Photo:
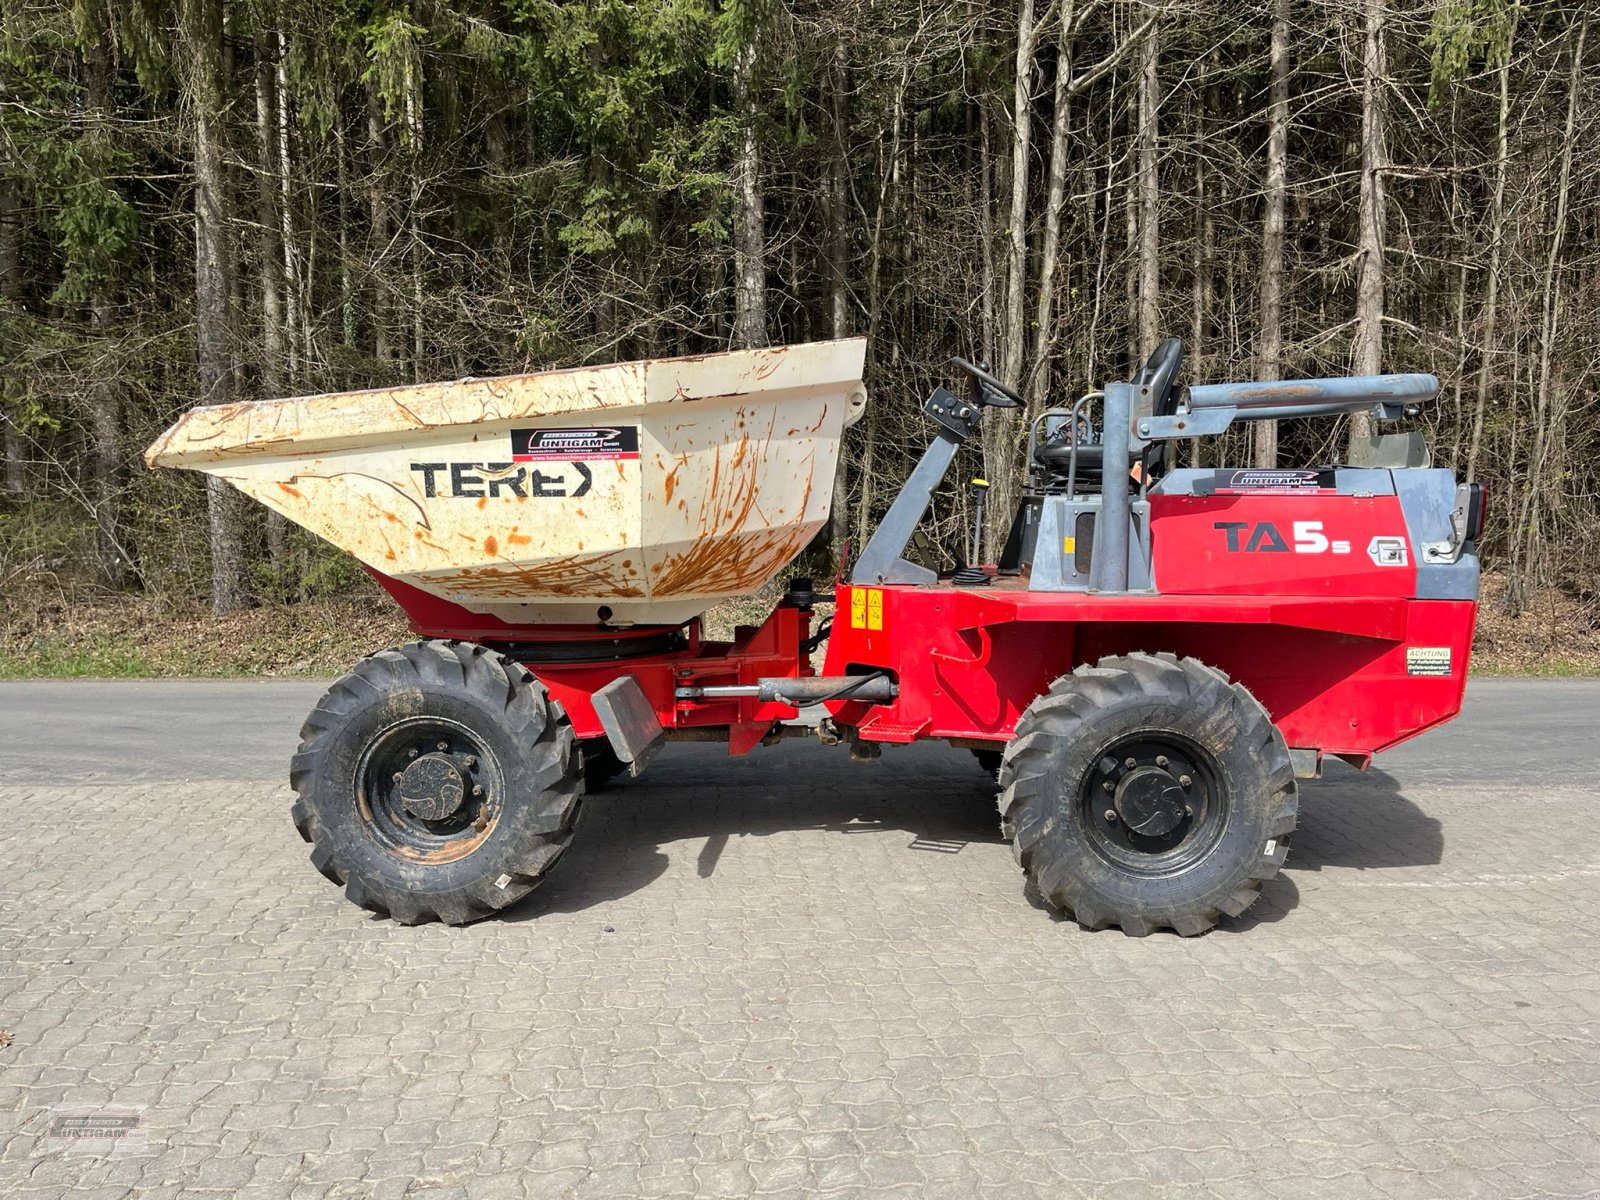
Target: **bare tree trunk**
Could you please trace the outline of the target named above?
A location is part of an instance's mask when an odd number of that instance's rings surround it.
[[[1139,102],[1139,255],[1138,362],[1152,354],[1159,340],[1159,186],[1157,152],[1159,93],[1159,28],[1153,28],[1146,34],[1141,47]]]
[[[195,170],[196,325],[198,377],[202,404],[223,404],[233,399],[234,365],[229,343],[233,301],[233,267],[226,220],[225,144],[221,126],[223,105],[221,0],[183,0],[180,23],[185,64],[189,77],[190,124]],[[225,481],[207,476],[213,611],[219,615],[244,607],[247,601],[242,550],[235,516],[234,493]]]
[[[757,124],[757,101],[752,87],[759,58],[754,34],[739,47],[735,60],[733,76],[734,95],[740,123],[740,142],[735,168],[736,215],[734,225],[735,263],[735,345],[744,349],[768,345],[765,215],[760,147]]]
[[[1043,403],[1049,380],[1048,360],[1054,336],[1052,328],[1055,280],[1059,260],[1061,220],[1065,204],[1072,69],[1071,40],[1076,7],[1075,0],[1067,0],[1059,28],[1050,157],[1041,251],[1032,360],[1024,391],[1026,397],[1035,407]]]
[[[277,52],[271,97],[276,136],[276,152],[273,156],[278,188],[283,291],[284,340],[288,353],[288,379],[292,388],[300,389],[302,369],[308,357],[303,339],[308,337],[307,285],[298,257],[298,246],[295,232],[292,178],[293,166],[290,133],[290,96],[286,77],[287,43],[281,28],[276,35]]]
[[[1137,173],[1130,173],[1123,194],[1126,269],[1124,286],[1125,294],[1127,349],[1127,361],[1126,374],[1120,378],[1130,378],[1138,368],[1142,341],[1139,314],[1140,305],[1139,288],[1140,283],[1138,185]],[[1136,131],[1132,131],[1134,141],[1138,137]],[[1129,120],[1138,119],[1135,113]]]
[[[280,195],[286,203],[287,174],[282,157],[284,138],[280,113],[279,72],[274,67],[279,45],[263,30],[257,30],[254,42],[254,83],[259,164],[256,172],[258,249],[262,327],[262,383],[267,396],[280,397],[286,394],[285,377],[293,378],[286,333],[285,297],[291,294],[289,283],[290,261],[284,238],[289,216],[280,212]],[[288,550],[287,523],[280,513],[268,512],[266,524],[269,565],[280,591],[287,567]]]
[[[1534,580],[1528,562],[1540,539],[1538,532],[1552,466],[1548,450],[1551,440],[1551,375],[1553,348],[1561,325],[1562,299],[1561,258],[1568,218],[1573,156],[1583,56],[1589,21],[1585,13],[1573,48],[1565,129],[1563,137],[1554,217],[1542,286],[1543,299],[1532,448],[1515,528],[1507,604],[1513,613],[1520,611]]]
[[[1356,374],[1371,375],[1381,372],[1384,304],[1385,205],[1383,172],[1386,168],[1385,123],[1383,110],[1384,62],[1383,30],[1386,0],[1363,0],[1365,27],[1362,63],[1362,129],[1358,253],[1357,313],[1353,368]],[[1352,448],[1372,437],[1371,415],[1361,411],[1351,417],[1349,436]]]
[[[1032,127],[1032,81],[1037,40],[1034,0],[1020,0],[1013,82],[1011,178],[1004,275],[1006,291],[998,359],[999,376],[1009,386],[1015,387],[1019,384],[1025,341],[1024,304],[1027,270],[1027,209]],[[996,496],[996,510],[1007,509],[1004,496]],[[990,479],[1004,486],[1004,478],[997,480]]]
[[[1279,380],[1282,370],[1285,215],[1289,89],[1288,0],[1274,0],[1271,48],[1272,78],[1269,95],[1269,123],[1262,260],[1261,319],[1256,376],[1263,380]],[[1254,459],[1256,467],[1273,468],[1278,462],[1278,421],[1268,420],[1254,423]]]
[[[125,583],[129,564],[120,537],[121,491],[124,471],[121,444],[123,413],[120,374],[112,360],[114,309],[108,292],[112,285],[102,277],[90,284],[89,306],[91,322],[100,352],[100,366],[85,396],[88,409],[92,450],[88,493],[96,526],[96,574],[102,586],[118,590]],[[113,65],[109,47],[102,44],[87,48],[84,57],[85,90],[90,119],[98,129],[91,136],[106,137],[113,113],[112,84]]]
[[[284,396],[284,370],[287,358],[284,327],[285,257],[278,203],[277,81],[273,61],[275,45],[265,31],[258,31],[255,40],[256,59],[254,77],[259,165],[256,175],[258,252],[260,264],[260,298],[262,317],[262,382],[268,396]]]
[[[1202,363],[1207,344],[1207,324],[1210,302],[1210,246],[1213,229],[1207,194],[1208,185],[1206,156],[1203,152],[1195,156],[1193,194],[1195,224],[1193,236],[1190,330],[1188,350],[1191,376],[1197,379],[1204,379]],[[1200,439],[1191,439],[1191,463],[1199,465]]]
[[[6,322],[18,321],[23,291],[21,252],[22,212],[10,173],[14,168],[10,138],[0,139],[0,305],[4,308]],[[3,428],[4,469],[0,489],[7,498],[20,499],[27,491],[25,446],[19,425],[18,399],[21,390],[15,367],[8,367],[0,377],[0,424]],[[17,348],[13,342],[0,348],[8,364]],[[0,76],[0,100],[9,92],[4,78]]]
[[[336,158],[337,200],[337,243],[341,320],[341,342],[345,349],[354,350],[357,340],[358,316],[349,245],[350,216],[349,211],[348,154],[344,124],[336,123],[333,130]]]
[[[1489,254],[1478,369],[1475,384],[1474,409],[1464,478],[1469,482],[1475,480],[1481,447],[1487,398],[1496,356],[1496,328],[1505,221],[1505,194],[1508,170],[1509,77],[1518,8],[1513,7],[1504,58],[1499,68],[1499,96],[1496,139],[1496,178],[1490,209]]]
[[[836,45],[828,79],[832,142],[827,181],[827,256],[831,336],[836,339],[850,336],[851,328],[847,279],[847,261],[849,241],[848,182],[845,118],[845,90],[849,65],[844,44],[841,39]],[[836,468],[830,513],[830,535],[833,564],[836,572],[843,570],[845,549],[849,534],[849,458],[842,452]]]
[[[992,124],[987,98],[980,96],[977,102],[978,120],[979,228],[981,247],[980,347],[979,356],[984,359],[990,354],[997,341],[994,301],[996,275],[994,214],[995,206],[991,128]]]
[[[411,375],[415,382],[423,382],[426,373],[424,332],[425,328],[423,275],[424,246],[422,232],[423,181],[421,159],[423,133],[421,104],[417,94],[419,83],[408,58],[404,86],[404,108],[411,180],[411,195],[407,218],[410,234],[409,254],[411,281]]]
[[[369,83],[367,89],[367,133],[370,177],[369,192],[371,239],[368,260],[374,278],[371,311],[374,358],[381,364],[391,363],[396,356],[390,334],[388,289],[383,273],[391,236],[390,208],[385,192],[383,175],[385,163],[386,139],[382,107],[375,85]]]

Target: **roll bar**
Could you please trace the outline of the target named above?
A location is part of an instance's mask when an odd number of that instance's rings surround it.
[[[1191,386],[1177,412],[1167,417],[1137,413],[1134,430],[1137,441],[1219,434],[1235,421],[1324,416],[1368,410],[1378,419],[1394,420],[1406,415],[1407,407],[1433,399],[1439,393],[1439,381],[1432,374],[1397,374],[1319,379],[1239,382]]]

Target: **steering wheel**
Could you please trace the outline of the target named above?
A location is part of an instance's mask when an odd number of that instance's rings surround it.
[[[972,393],[970,398],[977,404],[1003,408],[1014,408],[1023,407],[1024,403],[1022,396],[989,373],[986,364],[974,364],[961,357],[952,357],[949,362],[969,375],[972,381]]]

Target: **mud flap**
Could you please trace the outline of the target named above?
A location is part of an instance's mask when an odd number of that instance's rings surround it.
[[[631,776],[638,776],[666,739],[665,731],[635,678],[631,674],[622,676],[594,693],[592,699],[596,714],[618,759],[627,765]]]

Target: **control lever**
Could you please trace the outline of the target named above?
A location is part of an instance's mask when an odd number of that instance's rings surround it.
[[[982,478],[974,478],[971,482],[975,510],[974,523],[966,565],[957,568],[952,578],[953,583],[968,586],[982,586],[991,582],[989,574],[979,565],[982,545],[983,515],[986,496],[990,483]]]

